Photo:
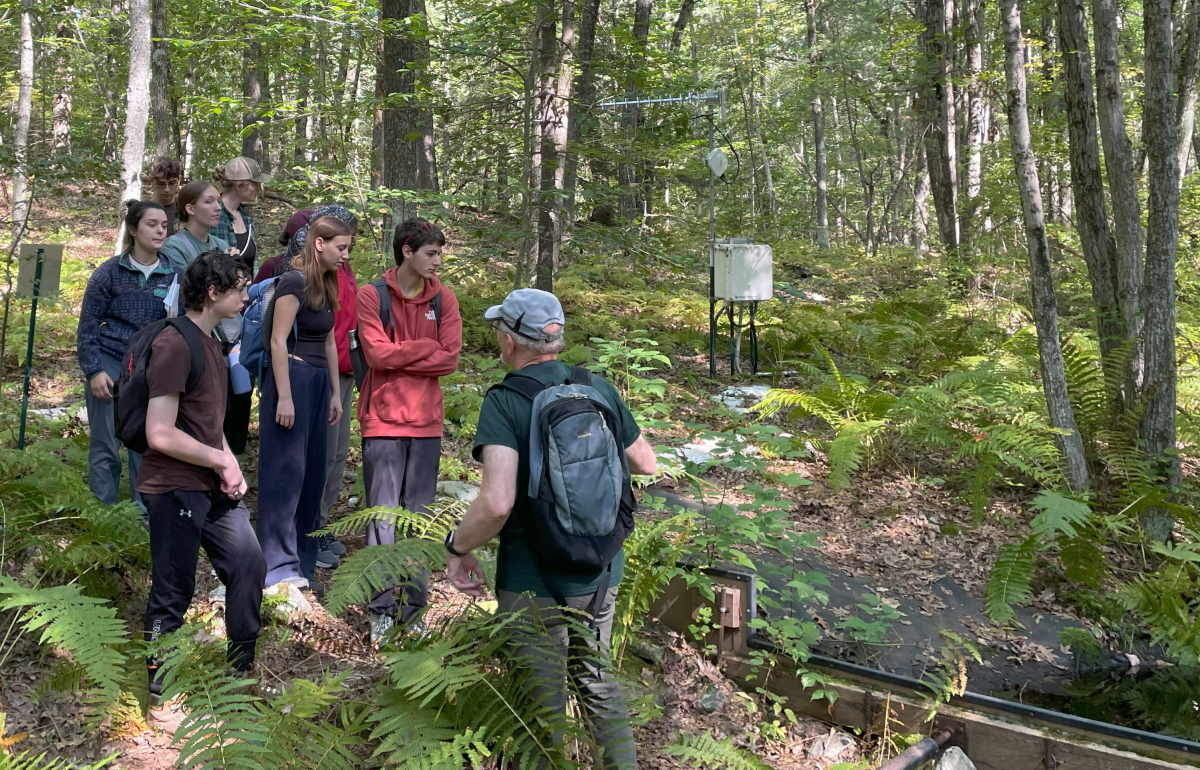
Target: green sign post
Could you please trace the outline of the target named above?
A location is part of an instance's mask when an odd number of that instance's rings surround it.
[[[40,297],[58,293],[61,268],[62,246],[23,244],[21,248],[21,259],[16,296],[30,296],[32,300],[25,366],[18,443],[18,449],[24,450],[27,418],[38,301]]]

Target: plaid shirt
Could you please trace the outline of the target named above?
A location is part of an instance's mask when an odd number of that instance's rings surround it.
[[[128,251],[117,257],[110,258],[95,269],[89,279],[80,312],[77,333],[77,350],[80,367],[87,379],[104,369],[104,356],[120,360],[124,355],[128,339],[137,331],[167,315],[163,302],[178,272],[165,255],[160,254],[159,264],[148,277],[132,264],[132,257]]]
[[[219,222],[209,230],[210,235],[216,236],[231,246],[236,245],[237,240],[234,228],[234,220],[233,215],[226,207],[223,200],[220,200],[221,213]],[[251,235],[256,237],[257,233],[253,230],[254,221],[248,209],[239,206],[238,210],[248,230],[251,230]]]

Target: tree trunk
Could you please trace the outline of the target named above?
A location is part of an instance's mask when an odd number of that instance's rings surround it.
[[[1195,123],[1195,113],[1198,89],[1200,85],[1200,0],[1192,0],[1187,11],[1187,31],[1180,67],[1178,100],[1176,113],[1177,135],[1177,162],[1181,184],[1187,169]]]
[[[261,165],[264,161],[262,136],[259,126],[260,116],[258,111],[262,95],[262,80],[261,71],[263,62],[261,44],[257,36],[247,40],[243,48],[243,62],[242,85],[243,108],[242,125],[243,129],[241,155],[253,159]]]
[[[1033,314],[1037,333],[1042,372],[1043,387],[1051,425],[1063,432],[1055,435],[1055,439],[1064,457],[1071,487],[1077,491],[1088,487],[1089,475],[1084,449],[1069,397],[1060,341],[1052,270],[1036,158],[1033,149],[1026,100],[1025,63],[1022,42],[1022,27],[1017,0],[1001,0],[1001,18],[1005,40],[1008,118],[1013,160],[1021,199],[1029,251]]]
[[[105,60],[102,72],[96,73],[103,99],[104,131],[101,154],[105,160],[116,160],[116,144],[119,131],[117,113],[119,108],[118,95],[109,76],[117,71],[116,61],[111,53],[121,45],[122,33],[119,21],[124,9],[121,0],[112,0],[110,7],[111,13],[107,27]]]
[[[1137,181],[1133,169],[1133,151],[1126,129],[1120,80],[1118,15],[1115,0],[1093,0],[1093,14],[1095,23],[1097,111],[1113,214],[1115,245],[1117,301],[1126,339],[1131,340],[1135,348],[1122,355],[1129,361],[1125,371],[1122,404],[1129,408],[1138,396],[1143,378],[1141,297],[1143,288],[1143,239]]]
[[[295,165],[304,166],[307,156],[309,111],[311,92],[311,80],[308,67],[311,53],[311,47],[308,35],[304,35],[300,58],[295,115],[294,120],[294,136],[293,157]],[[381,71],[376,77],[384,78]],[[381,22],[383,17],[381,9]]]
[[[924,149],[919,142],[914,151],[917,156],[915,160],[916,166],[916,179],[913,189],[913,224],[911,246],[920,254],[925,254],[929,252],[928,239],[929,218],[928,203],[931,192],[931,188]]]
[[[20,32],[18,56],[18,88],[17,117],[14,144],[15,164],[12,195],[12,233],[22,235],[29,212],[29,198],[27,161],[28,137],[32,111],[32,92],[34,76],[34,49],[31,14],[27,5],[23,5],[20,17]]]
[[[168,98],[169,59],[166,5],[166,0],[151,0],[151,33],[152,39],[150,96],[154,143],[154,156],[159,157],[171,156],[173,122],[170,114]]]
[[[628,221],[634,218],[639,210],[640,195],[637,189],[636,161],[637,131],[641,121],[642,110],[638,106],[630,105],[625,108],[622,123],[626,144],[618,170],[620,212],[623,220]],[[635,12],[633,28],[633,48],[627,78],[625,98],[631,100],[639,99],[639,86],[642,76],[653,0],[635,0]]]
[[[680,49],[684,34],[689,27],[697,0],[682,0],[679,12],[674,22],[673,27],[670,48],[671,52],[676,52]]]
[[[1071,173],[1071,191],[1076,212],[1076,223],[1092,289],[1092,296],[1097,315],[1097,329],[1106,379],[1111,392],[1119,392],[1123,379],[1119,366],[1115,368],[1117,348],[1122,345],[1125,335],[1117,297],[1116,246],[1108,225],[1097,138],[1097,127],[1092,84],[1092,71],[1083,0],[1059,0],[1059,29],[1064,70]]]
[[[70,54],[73,36],[66,21],[61,21],[57,28],[56,63],[60,85],[54,97],[52,112],[52,130],[53,140],[52,149],[70,154],[71,148],[71,124],[73,75],[72,58]]]
[[[982,179],[982,149],[984,141],[987,105],[984,96],[983,80],[984,0],[966,0],[967,94],[967,110],[966,141],[968,156],[966,170],[966,210],[963,215],[962,234],[963,241],[970,242],[982,229],[977,220],[979,210]]]
[[[578,182],[579,148],[584,135],[584,122],[590,127],[595,126],[595,119],[591,117],[592,103],[595,95],[593,58],[596,26],[599,14],[600,0],[585,0],[582,6],[574,58],[576,66],[572,87],[572,97],[569,103],[567,127],[567,149],[564,178],[564,197],[567,216],[572,219],[576,218],[575,205]]]
[[[125,201],[141,199],[142,190],[141,174],[144,162],[147,126],[150,108],[150,70],[151,26],[149,0],[129,0],[129,19],[130,29],[128,82],[123,151],[123,175],[124,189],[121,206],[122,213]],[[123,232],[118,238],[115,249],[117,254],[122,251]]]
[[[425,26],[425,0],[381,0],[381,18],[386,24],[383,49],[383,60],[377,75],[382,81],[384,95],[387,101],[383,111],[383,186],[392,189],[415,191],[420,190],[437,190],[432,113],[418,104],[417,92],[418,80],[423,74],[429,61],[429,45],[423,36],[406,30],[401,31],[405,21],[413,17],[420,17],[410,22]],[[398,201],[403,212],[397,214],[407,218],[410,214],[409,206]]]
[[[381,186],[383,165],[383,144],[384,140],[383,121],[384,99],[386,95],[384,88],[384,78],[382,74],[382,65],[384,53],[384,45],[381,39],[376,52],[378,63],[374,88],[375,104],[372,131],[370,184],[372,190],[376,190]],[[385,252],[390,249],[390,245],[384,244]]]
[[[816,190],[816,225],[818,246],[823,249],[830,248],[828,213],[828,184],[827,161],[825,142],[825,125],[822,99],[819,86],[814,92],[812,107],[814,134],[814,171]],[[815,76],[819,71],[820,57],[817,46],[816,0],[805,0],[805,10],[807,23],[806,38],[809,66]]]
[[[561,232],[559,201],[559,189],[556,184],[561,184],[561,153],[565,144],[565,129],[558,90],[558,18],[568,14],[566,7],[575,0],[563,0],[562,12],[554,0],[541,0],[542,7],[538,14],[537,45],[539,65],[537,119],[541,126],[541,157],[538,206],[537,251],[535,287],[546,292],[553,292],[553,277],[557,259]],[[563,31],[563,49],[573,44],[573,24],[567,19]]]
[[[938,221],[940,237],[947,254],[956,254],[960,243],[960,230],[957,210],[958,202],[956,135],[956,122],[954,106],[953,63],[953,36],[954,0],[926,0],[923,9],[924,30],[921,36],[922,46],[933,74],[921,99],[923,117],[930,129],[926,133],[926,154],[933,199]]]
[[[1171,0],[1147,0],[1144,4],[1145,68],[1144,138],[1149,166],[1147,207],[1148,217],[1145,264],[1146,310],[1145,333],[1145,393],[1140,434],[1146,450],[1159,467],[1160,474],[1173,489],[1179,482],[1179,466],[1176,451],[1175,275],[1179,197],[1172,47]],[[1171,520],[1161,513],[1144,521],[1148,535],[1163,540],[1170,534]]]
[[[194,116],[195,108],[189,103],[185,102],[184,107],[185,122],[182,134],[183,176],[185,180],[191,177],[195,151],[194,128]],[[184,89],[186,93],[190,93],[195,84],[195,75],[194,64],[189,64],[184,79]]]

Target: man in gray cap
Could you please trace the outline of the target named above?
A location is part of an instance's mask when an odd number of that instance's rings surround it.
[[[590,649],[594,654],[571,654],[566,661],[567,672],[578,687],[606,769],[631,770],[637,766],[632,731],[623,694],[607,663],[615,601],[623,571],[623,552],[617,550],[609,569],[588,571],[547,568],[542,555],[548,531],[532,531],[534,501],[529,496],[530,460],[530,424],[537,399],[508,384],[518,378],[534,390],[581,382],[589,373],[556,360],[563,347],[564,313],[555,295],[535,289],[520,289],[509,294],[501,305],[491,307],[483,316],[492,323],[503,363],[512,369],[504,384],[489,390],[480,413],[473,454],[484,466],[480,493],[446,541],[449,577],[458,589],[475,597],[485,594],[483,572],[471,551],[500,536],[500,546],[496,585],[499,612],[536,608],[543,634],[518,637],[518,653],[546,685],[535,689],[548,709],[565,710],[564,658],[569,650]],[[588,387],[606,403],[630,474],[653,474],[657,457],[615,387],[597,376],[590,376]],[[575,610],[576,624],[566,623],[563,607]]]

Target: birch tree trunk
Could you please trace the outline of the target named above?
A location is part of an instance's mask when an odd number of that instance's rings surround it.
[[[1194,131],[1198,86],[1200,86],[1200,0],[1192,0],[1188,8],[1186,18],[1186,36],[1180,65],[1179,90],[1176,117],[1177,131],[1177,162],[1181,186],[1187,169]]]
[[[983,93],[984,0],[966,0],[967,110],[966,141],[968,155],[966,169],[966,210],[963,214],[961,235],[964,241],[970,242],[982,229],[977,222],[982,180],[982,150],[984,139],[987,108]]]
[[[18,55],[18,86],[17,117],[14,141],[15,164],[12,193],[12,232],[15,236],[24,234],[25,223],[29,213],[29,198],[27,161],[28,137],[32,111],[32,93],[34,73],[34,49],[31,14],[27,5],[23,4],[20,16],[20,31]]]
[[[149,0],[129,0],[129,18],[130,28],[128,81],[123,151],[123,171],[122,178],[124,186],[120,209],[123,215],[125,201],[141,199],[142,189],[141,174],[144,162],[147,129],[150,107],[150,68],[151,26]],[[115,248],[115,255],[122,251],[124,228],[123,223]]]
[[[1118,15],[1115,0],[1092,0],[1095,29],[1097,111],[1113,214],[1115,245],[1117,299],[1125,335],[1135,347],[1128,355],[1122,402],[1127,408],[1136,400],[1142,383],[1143,369],[1141,332],[1143,321],[1141,302],[1143,282],[1143,239],[1137,181],[1133,169],[1133,151],[1126,129],[1120,80]]]
[[[584,124],[593,125],[595,121],[590,115],[595,92],[593,70],[593,59],[596,27],[600,8],[600,0],[584,0],[579,22],[574,57],[576,63],[572,86],[572,95],[568,108],[567,133],[567,152],[565,160],[564,185],[564,199],[567,217],[576,218],[575,205],[578,183],[579,148],[584,135]]]
[[[1092,68],[1083,0],[1058,0],[1059,30],[1064,71],[1071,172],[1071,189],[1076,215],[1076,225],[1091,284],[1093,302],[1097,315],[1097,330],[1107,383],[1111,392],[1120,392],[1123,378],[1119,367],[1114,367],[1117,348],[1123,344],[1125,336],[1117,295],[1116,245],[1109,229],[1101,170],[1092,82]]]
[[[57,42],[55,59],[60,85],[54,97],[52,112],[52,132],[53,140],[52,149],[64,151],[69,154],[71,150],[71,136],[72,92],[74,77],[71,53],[72,35],[67,22],[61,21],[57,28]]]
[[[156,157],[171,156],[173,131],[173,121],[169,110],[168,93],[169,71],[169,53],[166,39],[167,29],[166,0],[152,0],[151,9],[152,16],[151,21],[151,63],[150,102],[153,127],[154,153]]]
[[[1062,431],[1055,439],[1064,457],[1071,487],[1078,491],[1089,486],[1089,474],[1084,449],[1069,397],[1060,340],[1053,278],[1036,157],[1033,150],[1028,114],[1021,18],[1016,0],[1000,0],[1002,27],[1004,31],[1008,118],[1012,154],[1021,201],[1029,252],[1033,313],[1038,340],[1043,386],[1051,424]]]
[[[816,225],[818,246],[823,249],[830,249],[828,213],[828,184],[827,157],[825,143],[825,124],[822,98],[819,87],[813,90],[812,109],[814,132],[814,172],[816,188]],[[808,51],[808,63],[815,77],[819,70],[820,56],[817,45],[816,0],[805,0],[805,10],[807,23],[806,40]]]
[[[1145,263],[1146,309],[1145,334],[1145,382],[1141,434],[1146,451],[1159,467],[1159,472],[1173,489],[1179,482],[1179,468],[1176,450],[1175,267],[1178,229],[1179,175],[1175,116],[1171,0],[1145,0],[1144,7],[1145,67],[1144,139],[1149,165],[1147,209],[1148,219]],[[1171,533],[1171,520],[1164,512],[1147,517],[1143,524],[1149,536],[1162,540]]]

